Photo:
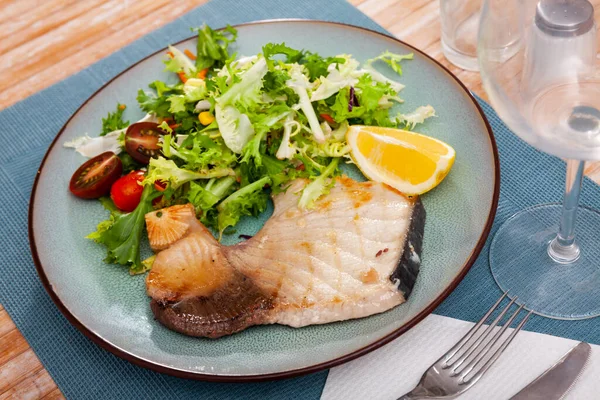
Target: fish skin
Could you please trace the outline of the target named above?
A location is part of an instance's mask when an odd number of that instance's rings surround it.
[[[374,182],[358,182],[346,177],[338,177],[329,194],[317,201],[314,209],[302,210],[297,207],[298,193],[306,184],[305,180],[295,180],[287,191],[274,196],[275,212],[257,234],[246,241],[233,246],[221,246],[198,220],[193,220],[190,234],[159,253],[147,281],[148,294],[152,297],[152,309],[159,321],[174,330],[195,336],[217,337],[233,333],[252,325],[276,323],[297,327],[363,317],[386,311],[406,301],[415,283],[419,268],[425,218],[425,211],[419,197],[410,198],[383,184]],[[180,274],[182,259],[186,259],[185,268],[197,269],[182,283],[176,278],[167,278],[170,273]],[[180,283],[178,287],[163,283],[163,279]],[[207,269],[216,271],[217,279],[206,273]],[[242,292],[253,293],[247,296],[239,296]],[[240,292],[240,286],[249,286]],[[205,261],[215,259],[217,263]]]
[[[272,299],[262,293],[250,280],[239,273],[234,273],[234,279],[229,280],[220,287],[207,296],[190,297],[176,301],[165,301],[153,299],[151,303],[151,308],[157,320],[170,329],[187,335],[201,337],[216,338],[243,330],[252,325],[263,324],[267,317],[267,313],[273,308]]]
[[[398,289],[402,291],[407,299],[414,287],[420,269],[423,238],[424,234],[424,227],[426,219],[426,211],[420,199],[415,202],[413,214],[411,220],[411,224],[405,241],[401,259],[397,267],[390,277],[391,281],[398,285]]]

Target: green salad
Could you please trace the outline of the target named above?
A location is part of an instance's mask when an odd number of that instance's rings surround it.
[[[152,210],[176,204],[192,203],[201,222],[216,231],[218,235],[231,234],[242,216],[259,214],[266,209],[270,194],[285,191],[292,180],[302,177],[311,181],[297,194],[299,207],[311,208],[317,199],[328,192],[342,162],[351,162],[345,135],[349,125],[371,125],[411,129],[435,113],[431,106],[413,107],[409,113],[392,113],[391,107],[404,101],[398,96],[404,85],[381,74],[402,76],[402,63],[413,58],[413,54],[395,54],[388,52],[362,63],[347,54],[325,56],[275,43],[266,43],[259,54],[241,57],[228,51],[238,35],[233,26],[217,31],[205,25],[197,30],[198,42],[195,52],[170,46],[165,56],[165,69],[179,76],[177,83],[154,81],[137,93],[138,107],[148,115],[134,124],[123,120],[124,105],[120,104],[102,122],[102,131],[98,137],[82,137],[65,144],[90,158],[72,177],[70,188],[75,195],[86,198],[98,198],[111,214],[88,237],[105,246],[108,253],[106,261],[128,266],[132,274],[145,272],[151,263],[140,260],[140,246],[144,229],[144,215]]]

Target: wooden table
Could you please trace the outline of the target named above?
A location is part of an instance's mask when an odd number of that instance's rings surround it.
[[[134,1],[114,0],[1,0],[0,8],[0,55],[0,109],[7,107],[73,74],[161,26],[173,20],[208,0],[138,0]],[[421,49],[444,65],[465,83],[473,92],[486,99],[478,73],[464,71],[450,64],[443,56],[440,44],[439,0],[348,0],[354,5],[400,39]],[[62,395],[4,309],[0,306],[0,400],[11,398],[46,399],[60,399]],[[600,182],[600,167],[596,164],[587,166],[586,171],[596,182]]]

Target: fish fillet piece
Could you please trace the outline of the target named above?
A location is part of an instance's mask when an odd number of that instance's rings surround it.
[[[383,184],[374,182],[358,182],[346,177],[338,177],[329,194],[317,201],[315,208],[310,210],[298,209],[298,192],[306,185],[306,180],[296,180],[286,192],[274,196],[274,214],[253,238],[233,246],[222,246],[195,217],[185,221],[189,226],[182,238],[158,254],[147,279],[147,293],[152,298],[151,307],[157,319],[169,328],[188,335],[217,337],[233,333],[252,325],[277,323],[297,327],[363,317],[385,311],[405,302],[413,287],[419,270],[425,218],[425,211],[419,197],[410,198]]]

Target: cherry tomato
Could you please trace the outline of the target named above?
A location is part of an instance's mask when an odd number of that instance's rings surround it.
[[[143,190],[143,186],[141,184],[144,178],[144,171],[134,171],[118,179],[112,186],[110,193],[111,198],[117,208],[123,211],[128,212],[134,211],[140,201]]]
[[[87,199],[98,198],[109,193],[111,186],[121,175],[123,169],[121,159],[114,153],[109,151],[101,154],[87,161],[77,169],[70,180],[69,189],[75,196]]]
[[[125,139],[125,149],[129,155],[137,161],[143,164],[148,164],[150,159],[151,158],[159,156],[161,153],[161,145],[158,138],[166,133],[158,127],[158,124],[151,122],[141,122],[139,123],[135,123],[129,126],[126,132]]]

